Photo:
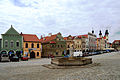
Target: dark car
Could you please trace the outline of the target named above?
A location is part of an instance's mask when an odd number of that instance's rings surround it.
[[[89,52],[84,52],[83,54],[83,58],[84,57],[89,55]]]
[[[10,61],[12,61],[19,62],[19,58],[16,56],[12,56],[11,58],[10,56]]]

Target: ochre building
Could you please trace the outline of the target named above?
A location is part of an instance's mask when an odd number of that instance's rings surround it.
[[[23,37],[23,56],[28,56],[30,58],[41,58],[41,44],[37,36],[33,34],[22,34],[21,32],[21,34]]]

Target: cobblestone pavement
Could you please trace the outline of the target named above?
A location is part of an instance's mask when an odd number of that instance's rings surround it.
[[[44,64],[50,64],[50,59],[35,59],[27,61],[14,62],[10,62],[0,63],[0,80],[120,80],[120,54],[119,52],[115,52],[113,53],[108,53],[99,55],[91,56],[89,56],[93,58],[93,62],[96,63],[100,63],[100,65],[92,67],[87,67],[67,69],[49,69],[45,67],[41,66]]]

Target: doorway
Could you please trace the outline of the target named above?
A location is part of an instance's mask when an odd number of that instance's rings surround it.
[[[30,58],[35,58],[35,52],[33,50],[30,54]]]

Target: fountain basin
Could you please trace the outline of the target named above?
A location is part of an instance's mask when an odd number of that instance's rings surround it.
[[[72,57],[66,58],[62,57],[64,58],[55,58],[51,59],[51,64],[54,64],[60,66],[78,66],[90,64],[92,63],[92,58],[78,57]]]

